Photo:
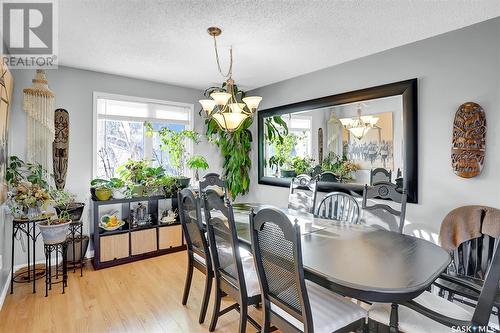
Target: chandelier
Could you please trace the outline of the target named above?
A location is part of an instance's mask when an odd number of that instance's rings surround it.
[[[349,118],[339,119],[345,129],[352,133],[353,136],[360,140],[364,137],[364,136],[370,129],[374,128],[379,119],[380,118],[368,115],[362,116],[361,114],[362,110],[360,105],[358,105],[357,113],[357,117],[353,118]]]
[[[211,27],[207,29],[208,34],[213,37],[216,60],[219,72],[226,80],[221,88],[210,93],[210,99],[203,99],[199,101],[202,106],[204,116],[209,119],[214,119],[223,130],[230,132],[237,130],[248,117],[253,117],[263,97],[255,96],[244,97],[238,100],[238,90],[232,77],[233,58],[232,53],[232,46],[229,51],[230,61],[228,72],[224,73],[221,68],[218,51],[216,37],[220,35],[222,31],[217,27]]]

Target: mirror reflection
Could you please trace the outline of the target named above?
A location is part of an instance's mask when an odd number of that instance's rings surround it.
[[[322,108],[282,114],[281,119],[286,123],[288,130],[283,126],[281,136],[265,140],[264,154],[266,163],[264,173],[266,177],[290,178],[300,174],[307,174],[317,177],[320,181],[362,184],[372,184],[383,181],[394,182],[402,187],[404,170],[403,133],[403,102],[402,95],[368,100]]]

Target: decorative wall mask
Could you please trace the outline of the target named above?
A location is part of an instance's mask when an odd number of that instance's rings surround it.
[[[44,70],[36,70],[35,78],[32,81],[32,87],[24,89],[24,110],[27,114],[28,118],[27,125],[27,155],[26,160],[30,162],[36,162],[40,164],[47,170],[51,170],[52,166],[51,150],[54,139],[54,100],[55,96],[48,86],[48,82]]]
[[[323,130],[324,129],[320,128],[318,130],[318,164],[321,165],[323,161]]]
[[[486,149],[486,133],[487,127],[485,113],[481,106],[472,102],[467,102],[460,106],[455,115],[453,129],[452,147],[451,152],[453,170],[459,176],[465,178],[471,178],[477,176],[481,171],[483,167]]]
[[[56,187],[61,190],[64,189],[68,165],[69,137],[69,115],[67,110],[63,109],[55,109],[55,120],[54,124],[55,128],[55,137],[52,150],[53,156],[53,167],[55,183]]]

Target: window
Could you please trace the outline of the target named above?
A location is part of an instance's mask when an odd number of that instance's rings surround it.
[[[165,127],[177,131],[193,128],[193,104],[188,104],[155,100],[150,100],[142,98],[116,95],[94,92],[94,149],[93,164],[94,178],[109,178],[114,176],[115,168],[130,159],[138,160],[143,158],[151,161],[153,166],[161,165],[165,168],[167,173],[174,173],[174,169],[170,167],[168,154],[160,149],[160,139],[156,132],[152,137],[145,135],[144,122],[149,121],[155,131]],[[193,145],[188,143],[188,153],[192,153]]]
[[[312,117],[310,116],[298,115],[294,115],[290,114],[290,117],[285,117],[285,121],[288,125],[289,133],[296,135],[299,139],[294,149],[293,155],[296,156],[306,157],[311,155],[312,137],[311,139]]]

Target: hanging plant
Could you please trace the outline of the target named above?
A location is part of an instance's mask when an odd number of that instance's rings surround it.
[[[251,160],[250,156],[252,137],[250,129],[253,122],[253,117],[248,117],[237,130],[230,132],[223,130],[214,119],[210,118],[205,121],[207,128],[206,134],[209,141],[215,144],[220,150],[224,159],[223,164],[223,173],[230,196],[234,199],[239,195],[247,194],[250,186],[250,179],[249,174],[251,166]],[[278,116],[276,117],[268,118],[265,123],[266,129],[266,137],[275,140],[283,141],[282,133],[288,133],[288,129],[286,123]],[[238,101],[245,97],[245,92],[238,89],[237,85],[233,85],[233,94],[237,97]],[[214,87],[208,88],[204,93],[207,98],[212,92],[225,90],[227,83],[223,83],[222,88]]]

